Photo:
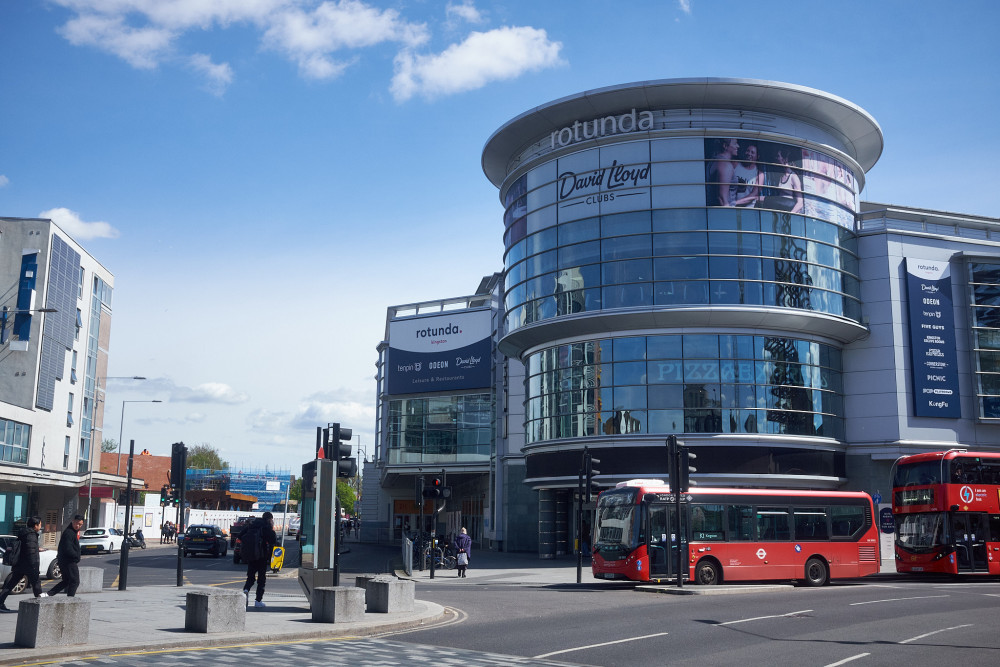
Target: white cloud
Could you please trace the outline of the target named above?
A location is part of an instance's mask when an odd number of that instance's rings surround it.
[[[485,20],[481,12],[476,8],[471,0],[467,0],[459,4],[453,3],[449,3],[446,8],[446,17],[449,22],[459,20],[474,24],[480,24]]]
[[[678,0],[678,4],[680,9],[686,14],[691,14],[690,0]]]
[[[253,430],[265,433],[286,434],[290,430],[315,432],[315,427],[334,422],[355,428],[372,423],[375,417],[371,396],[367,394],[362,395],[345,390],[337,392],[326,392],[307,397],[291,412],[278,412],[261,409],[253,410],[247,417],[248,424]]]
[[[134,28],[126,24],[123,16],[110,16],[94,14],[84,14],[67,22],[59,31],[70,43],[79,46],[91,46],[118,56],[137,69],[154,69],[169,50],[176,35],[173,31],[158,26]]]
[[[428,33],[425,25],[409,23],[401,19],[396,10],[380,10],[357,0],[340,0],[336,2],[324,2],[310,12],[290,8],[273,17],[264,35],[264,45],[283,53],[298,64],[301,74],[307,78],[328,79],[336,77],[353,62],[352,58],[337,60],[331,57],[336,51],[369,47],[386,42],[398,42],[411,47],[427,42]]]
[[[172,379],[165,377],[159,378],[149,378],[144,381],[136,383],[132,389],[156,400],[160,400],[164,402],[233,405],[242,404],[248,402],[250,398],[247,394],[237,391],[228,384],[216,382],[210,382],[191,387],[176,384]]]
[[[76,240],[85,240],[97,238],[115,238],[119,237],[119,232],[107,222],[86,222],[82,220],[77,212],[64,208],[54,208],[39,213],[38,217],[49,219],[54,222]]]
[[[528,71],[533,71],[556,65],[562,62],[558,56],[563,44],[550,41],[544,30],[527,27],[506,27],[485,32],[472,32],[464,42],[453,45],[438,55],[419,55],[407,50],[398,55],[395,62],[396,70],[391,87],[392,94],[399,101],[406,101],[418,93],[428,98],[481,88],[492,81],[512,79]]]
[[[189,65],[205,77],[205,88],[214,95],[221,97],[233,79],[232,69],[228,63],[217,64],[213,63],[210,56],[203,54],[194,54],[189,59]]]
[[[7,186],[10,183],[9,178],[2,174],[0,174],[0,188]]]

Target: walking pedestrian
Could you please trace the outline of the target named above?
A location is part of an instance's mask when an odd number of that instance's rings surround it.
[[[168,527],[167,522],[161,525],[160,545],[166,543],[168,536]]]
[[[5,580],[0,595],[0,611],[12,611],[5,606],[5,600],[22,577],[27,577],[35,597],[48,597],[42,591],[39,579],[39,558],[38,537],[41,527],[41,520],[36,517],[32,517],[27,520],[27,525],[18,532],[17,537],[20,543],[20,554],[18,560]]]
[[[271,512],[264,512],[262,517],[255,519],[244,532],[240,539],[240,555],[247,563],[247,578],[243,589],[248,607],[250,591],[256,581],[255,608],[261,608],[266,606],[262,600],[266,584],[266,576],[274,546],[277,544],[277,537],[273,527],[273,516]]]
[[[462,527],[460,533],[455,540],[455,547],[457,562],[458,577],[466,578],[466,571],[471,558],[471,551],[472,541],[465,527]]]
[[[81,558],[81,549],[79,541],[79,534],[84,522],[84,517],[77,514],[63,531],[57,549],[57,560],[61,573],[61,581],[49,590],[48,596],[53,596],[65,590],[68,597],[74,597],[80,583],[79,563]]]

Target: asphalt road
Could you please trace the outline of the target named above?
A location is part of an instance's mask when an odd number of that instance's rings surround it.
[[[774,592],[731,595],[680,596],[638,592],[632,584],[587,581],[583,584],[539,585],[509,581],[443,580],[417,584],[417,597],[442,604],[453,611],[446,623],[376,639],[342,640],[323,644],[244,647],[227,651],[228,659],[247,651],[246,659],[262,660],[272,665],[335,664],[369,664],[367,658],[395,653],[411,662],[429,660],[437,664],[504,664],[503,655],[509,664],[674,665],[804,664],[809,665],[886,665],[995,664],[1000,662],[1000,580],[914,580],[902,577],[837,583],[821,588],[790,587]],[[177,558],[174,549],[153,548],[130,554],[128,587],[175,582]],[[185,583],[241,587],[245,570],[228,559],[203,557],[183,559]],[[393,553],[391,549],[356,545],[342,559],[344,584],[352,579],[352,573],[369,572]],[[84,565],[105,565],[107,587],[114,583],[118,565],[118,555],[86,556]],[[285,576],[269,578],[268,589],[277,592],[300,592],[290,570]]]

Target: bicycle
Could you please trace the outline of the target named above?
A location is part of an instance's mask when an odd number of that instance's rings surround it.
[[[434,565],[436,569],[454,569],[457,565],[457,560],[454,556],[446,555],[443,549],[439,548],[434,548]],[[431,565],[431,553],[429,548],[424,550],[423,555],[423,559],[424,569],[429,569]]]

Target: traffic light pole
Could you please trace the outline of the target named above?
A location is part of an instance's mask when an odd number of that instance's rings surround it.
[[[132,505],[132,477],[134,450],[134,440],[130,440],[129,455],[127,466],[127,477],[126,494],[125,517],[124,525],[125,531],[125,538],[122,543],[120,554],[119,573],[119,582],[118,589],[121,591],[126,590],[128,569],[129,538],[128,534],[131,521]]]
[[[576,583],[582,583],[582,563],[583,559],[582,555],[583,537],[583,515],[584,495],[583,491],[584,479],[584,470],[581,468],[578,475],[578,483],[577,524],[577,564]]]

